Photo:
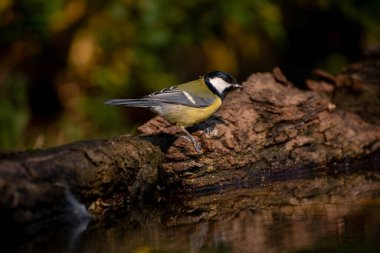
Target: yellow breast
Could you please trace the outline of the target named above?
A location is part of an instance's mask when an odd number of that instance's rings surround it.
[[[169,108],[165,113],[161,114],[166,119],[173,124],[180,125],[186,127],[199,123],[207,119],[219,109],[223,101],[217,96],[215,100],[209,107],[199,108],[189,107],[181,105],[174,105]]]

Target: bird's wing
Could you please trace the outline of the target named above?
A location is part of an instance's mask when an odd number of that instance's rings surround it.
[[[176,86],[171,86],[173,87],[166,88],[162,90],[155,92],[145,97],[143,97],[154,101],[166,103],[179,104],[192,107],[206,107],[210,105],[215,100],[215,96],[198,96],[200,95],[195,96],[191,91],[187,92],[180,89]]]

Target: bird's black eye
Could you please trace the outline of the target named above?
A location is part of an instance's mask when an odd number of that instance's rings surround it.
[[[236,83],[236,81],[230,74],[220,71],[215,71],[208,73],[205,77],[209,79],[212,79],[217,77],[222,79],[226,82],[230,84],[232,84]]]
[[[231,84],[236,83],[236,81],[233,77],[228,74],[223,78],[225,80],[223,81],[227,81],[226,82]]]
[[[222,75],[219,76],[226,82],[230,84],[232,84],[236,83],[236,81],[230,74],[224,73],[222,71]]]

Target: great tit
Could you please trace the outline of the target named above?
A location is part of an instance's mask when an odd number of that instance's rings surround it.
[[[192,135],[185,128],[201,122],[207,119],[219,109],[227,92],[233,89],[242,87],[231,75],[220,71],[213,71],[196,80],[163,89],[138,99],[112,99],[105,102],[108,105],[120,105],[134,107],[142,107],[147,108],[161,116],[171,123],[179,126],[193,144],[196,151],[201,154],[201,149]]]

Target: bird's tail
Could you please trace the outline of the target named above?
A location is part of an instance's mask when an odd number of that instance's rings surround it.
[[[115,99],[107,100],[105,103],[105,104],[115,106],[121,106],[140,107],[152,107],[157,105],[157,103],[156,101],[148,100],[143,98],[141,99]]]

